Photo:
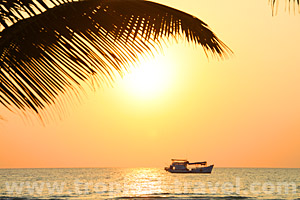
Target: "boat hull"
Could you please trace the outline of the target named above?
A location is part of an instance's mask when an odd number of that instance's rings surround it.
[[[171,173],[211,173],[214,166],[215,165],[209,165],[211,166],[203,167],[196,168],[189,170],[190,169],[177,170],[169,168],[165,168],[165,170]]]

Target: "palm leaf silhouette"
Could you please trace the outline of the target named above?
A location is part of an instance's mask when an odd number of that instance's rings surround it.
[[[37,113],[47,105],[52,104],[59,93],[64,93],[67,88],[75,89],[80,85],[80,81],[85,81],[92,76],[103,82],[112,82],[116,73],[122,74],[128,68],[128,63],[135,62],[140,54],[151,53],[151,49],[169,37],[182,36],[188,41],[201,45],[207,53],[220,58],[226,57],[231,51],[210,29],[206,23],[187,13],[156,3],[144,0],[83,0],[79,1],[65,0],[35,0],[0,0],[0,23],[2,31],[0,35],[0,103],[8,108],[14,106],[21,110],[32,109]]]
[[[291,8],[293,8],[295,12],[296,9],[296,4],[298,4],[298,8],[300,12],[300,6],[299,8],[300,2],[300,0],[289,0],[285,2],[286,4],[287,7],[288,5],[288,9],[290,12]],[[274,13],[275,12],[276,12],[278,7],[279,1],[277,0],[269,0],[270,3],[272,7],[273,15]]]

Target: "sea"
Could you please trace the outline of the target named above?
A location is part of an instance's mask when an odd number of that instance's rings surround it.
[[[212,199],[220,200],[227,199],[295,199],[300,200],[300,169],[252,168],[214,168],[211,174],[174,174],[167,172],[161,168],[55,168],[47,169],[43,168],[39,169],[0,169],[0,200],[26,200],[30,199],[43,200],[55,199],[68,200],[121,199]]]

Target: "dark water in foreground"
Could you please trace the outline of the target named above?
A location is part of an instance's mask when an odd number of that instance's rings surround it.
[[[171,174],[159,168],[92,168],[80,169],[76,168],[74,169],[0,169],[0,199],[13,199],[17,200],[38,199],[112,199],[197,199],[277,199],[300,199],[300,169],[257,169],[253,168],[249,169],[243,168],[215,168],[211,174]]]

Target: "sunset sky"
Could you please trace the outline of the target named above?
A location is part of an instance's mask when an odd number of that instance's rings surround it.
[[[44,126],[35,116],[25,117],[20,114],[15,114],[0,106],[0,115],[5,119],[0,121],[0,168],[53,167],[163,167],[169,164],[171,158],[186,158],[192,161],[206,161],[218,167],[300,167],[300,13],[285,11],[285,1],[280,0],[277,16],[273,16],[268,0],[239,1],[235,0],[154,0],[192,14],[207,23],[220,39],[233,50],[234,55],[226,60],[207,59],[202,47],[187,43],[182,40],[177,43],[172,41],[160,52],[155,53],[155,57],[150,59],[141,59],[139,67],[133,68],[131,74],[126,74],[123,79],[119,78],[112,87],[104,85],[94,91],[86,87],[86,94],[82,93],[80,102],[75,97],[71,102],[65,98],[59,98],[59,104],[66,110],[56,115],[52,108],[48,108]]]

